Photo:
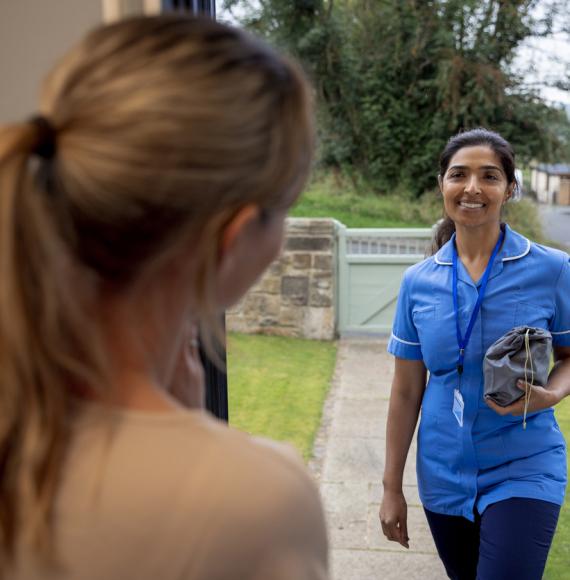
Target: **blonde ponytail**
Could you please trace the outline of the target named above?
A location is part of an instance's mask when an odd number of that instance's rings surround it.
[[[17,541],[21,537],[32,543],[39,553],[47,556],[52,552],[49,540],[50,514],[67,437],[70,384],[92,382],[92,369],[103,369],[101,353],[93,348],[94,324],[87,324],[87,304],[81,301],[90,294],[77,287],[78,278],[73,273],[73,262],[57,228],[52,196],[57,192],[46,190],[39,181],[51,161],[32,158],[32,153],[40,146],[41,130],[35,122],[0,129],[0,474],[0,563],[6,563],[13,557]]]

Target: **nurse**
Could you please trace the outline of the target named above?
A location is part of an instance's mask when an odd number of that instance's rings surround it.
[[[514,153],[510,145],[499,134],[483,129],[475,129],[452,137],[441,155],[439,181],[446,217],[436,232],[433,255],[405,272],[388,350],[396,357],[387,426],[387,445],[380,518],[383,532],[388,539],[409,547],[406,500],[403,493],[403,470],[421,408],[417,446],[417,474],[421,501],[439,554],[450,578],[461,580],[541,579],[563,501],[567,479],[565,442],[554,416],[553,407],[570,394],[570,258],[566,253],[531,242],[500,221],[503,206],[516,192]],[[520,325],[544,328],[552,333],[555,365],[544,388],[532,385],[526,430],[523,426],[524,399],[504,408],[483,399],[483,358],[488,347],[509,330]],[[522,395],[526,385],[519,383]]]

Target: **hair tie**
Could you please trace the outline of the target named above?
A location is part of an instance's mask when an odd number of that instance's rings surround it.
[[[45,160],[51,160],[55,156],[56,150],[56,130],[48,119],[40,114],[31,118],[30,122],[35,125],[38,135],[38,139],[37,144],[33,151],[34,154]]]

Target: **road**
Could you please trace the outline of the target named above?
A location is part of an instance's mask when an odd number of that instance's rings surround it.
[[[560,244],[565,245],[570,251],[570,206],[555,206],[539,205],[539,211],[543,224],[545,236]]]

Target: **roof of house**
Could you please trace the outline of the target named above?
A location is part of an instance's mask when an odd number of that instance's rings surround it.
[[[554,164],[538,163],[534,168],[535,170],[547,173],[551,175],[570,175],[570,164],[564,164],[560,163],[558,164]]]

